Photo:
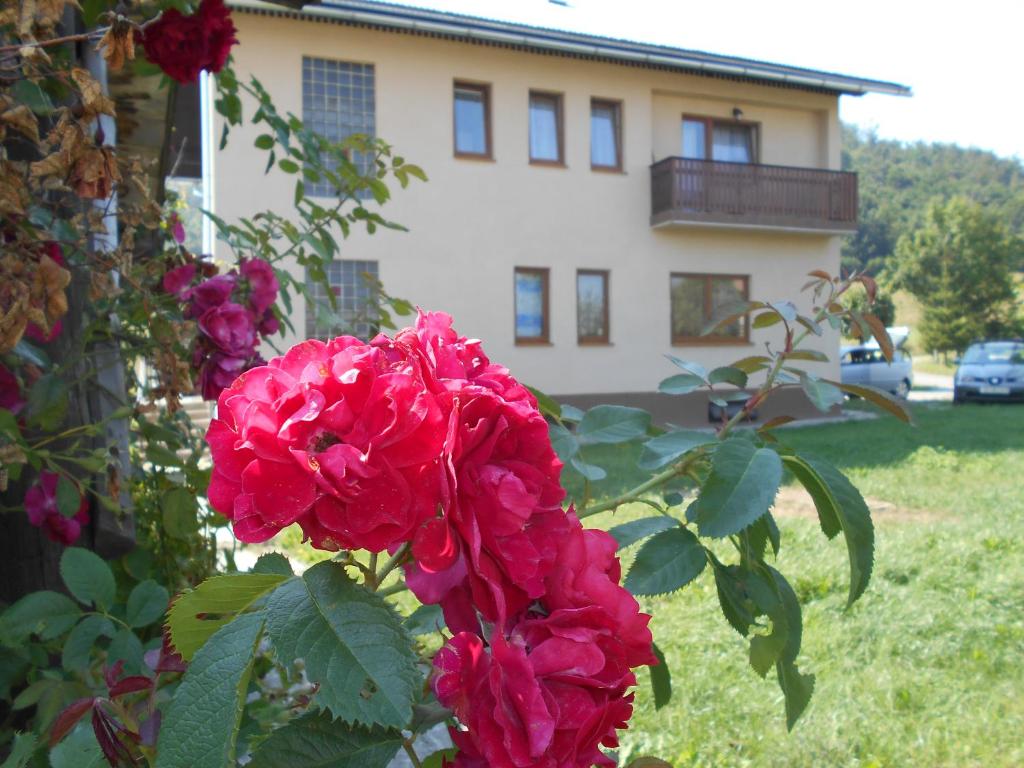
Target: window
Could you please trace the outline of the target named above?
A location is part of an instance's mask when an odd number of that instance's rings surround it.
[[[682,126],[682,157],[689,159],[706,159],[725,162],[750,163],[757,162],[757,124],[728,120],[717,120],[711,118],[684,116]]]
[[[578,340],[579,344],[609,344],[609,310],[608,291],[609,275],[608,271],[594,270],[577,270],[577,318]]]
[[[490,87],[487,85],[456,82],[454,86],[454,151],[456,156],[487,158],[492,158],[491,143],[490,112]]]
[[[375,74],[373,65],[303,57],[302,79],[303,123],[332,141],[341,141],[354,134],[375,135]],[[306,189],[311,195],[336,196],[338,191],[328,181],[306,182]],[[369,173],[371,158],[360,152],[352,159],[363,174]],[[359,194],[369,196],[369,190]]]
[[[676,344],[691,343],[731,343],[749,341],[749,331],[745,317],[716,329],[713,334],[703,336],[702,332],[709,321],[720,316],[728,308],[748,299],[749,291],[749,277],[732,275],[684,274],[672,273],[670,280],[672,342]]]
[[[560,165],[564,164],[562,125],[562,97],[557,94],[535,92],[531,91],[529,97],[529,139],[531,163]]]
[[[549,270],[545,268],[517,268],[515,270],[514,296],[515,310],[515,343],[547,343],[549,339]]]
[[[336,260],[326,264],[325,269],[330,289],[336,300],[336,308],[332,308],[325,286],[321,282],[312,280],[307,273],[307,285],[310,298],[306,306],[306,336],[323,340],[344,334],[350,334],[366,340],[377,334],[376,317],[376,284],[379,277],[378,261]]]
[[[621,123],[621,103],[607,100],[591,99],[591,165],[593,169],[608,170],[622,170]]]

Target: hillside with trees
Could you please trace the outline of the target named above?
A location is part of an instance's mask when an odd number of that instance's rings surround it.
[[[946,144],[906,143],[878,138],[875,133],[844,124],[842,168],[859,173],[860,225],[858,233],[843,243],[843,264],[850,268],[867,268],[877,276],[896,252],[896,244],[902,235],[908,236],[925,223],[928,206],[937,198],[944,202],[956,196],[965,197],[978,203],[1004,223],[1012,234],[1024,237],[1024,163],[1016,159],[1000,157],[989,151]],[[1024,270],[1024,264],[1019,258],[1015,268]]]

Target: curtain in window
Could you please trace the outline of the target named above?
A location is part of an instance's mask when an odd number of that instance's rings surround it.
[[[706,125],[703,121],[689,120],[684,120],[683,125],[682,148],[682,157],[689,159],[706,159]]]
[[[753,162],[752,128],[747,125],[716,124],[713,129],[712,138],[712,159],[717,161],[746,163]]]
[[[617,142],[618,137],[616,123],[617,111],[616,107],[610,104],[593,104],[591,108],[591,164],[595,166],[615,167],[619,165]]]
[[[699,277],[671,276],[671,300],[672,332],[674,338],[695,338],[700,336],[705,324],[704,289],[704,280]]]
[[[713,277],[711,281],[711,310],[710,315],[711,319],[719,317],[727,311],[745,301],[745,282],[742,278],[722,277]],[[716,335],[743,338],[745,331],[746,317],[739,319],[732,323],[720,327],[715,331]]]
[[[481,91],[468,90],[455,90],[455,121],[456,151],[475,154],[487,154],[484,97]]]
[[[536,160],[560,161],[560,157],[558,144],[557,103],[556,99],[546,96],[530,96],[530,158]]]
[[[516,337],[541,339],[544,335],[544,278],[542,274],[534,272],[517,272],[515,276],[515,293]]]
[[[607,338],[605,323],[606,275],[597,273],[583,273],[577,275],[577,305],[578,335],[580,339],[591,338]]]

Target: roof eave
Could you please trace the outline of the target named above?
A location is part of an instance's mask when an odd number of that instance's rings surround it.
[[[779,65],[751,60],[672,48],[459,15],[444,12],[359,0],[339,0],[301,5],[295,0],[268,2],[261,0],[228,0],[233,7],[280,14],[285,6],[300,16],[381,27],[488,43],[520,46],[570,55],[617,60],[625,62],[769,82],[776,85],[821,90],[850,95],[875,93],[910,97],[912,89],[899,84]]]

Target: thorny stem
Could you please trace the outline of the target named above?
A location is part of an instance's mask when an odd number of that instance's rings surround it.
[[[382,583],[388,575],[405,561],[410,552],[410,545],[407,543],[401,546],[384,564],[382,568],[376,573],[373,588],[376,592],[377,587]]]
[[[403,581],[399,581],[394,584],[377,590],[377,594],[384,597],[402,592],[408,589],[407,584]]]
[[[422,768],[422,764],[415,752],[413,748],[411,739],[407,739],[403,741],[403,748],[407,754],[412,764],[416,768]]]
[[[684,474],[688,471],[689,467],[700,453],[695,451],[680,462],[665,470],[619,496],[596,505],[584,509],[578,513],[578,517],[582,519],[605,511],[612,510],[623,504],[635,501],[637,497],[664,484],[673,478]]]

